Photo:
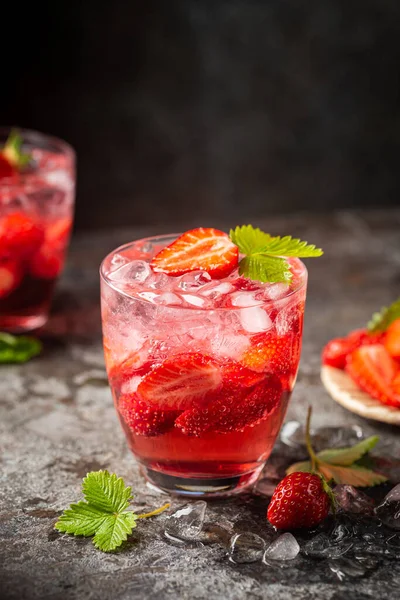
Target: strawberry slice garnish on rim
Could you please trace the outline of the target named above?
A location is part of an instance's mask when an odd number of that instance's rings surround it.
[[[188,353],[177,355],[166,360],[147,374],[142,380],[137,389],[139,396],[153,406],[161,407],[165,410],[183,410],[190,408],[196,404],[201,406],[207,404],[207,395],[211,392],[215,392],[221,385],[222,377],[219,364],[212,357],[198,353]]]
[[[382,344],[374,344],[376,345],[364,346],[357,349],[348,357],[346,369],[349,375],[361,389],[382,403],[400,408],[400,394],[395,391],[392,385],[398,371],[398,366]]]
[[[232,242],[227,234],[214,228],[198,228],[186,232],[171,244],[160,251],[152,260],[151,266],[155,272],[162,272],[174,276],[182,275],[189,272],[201,270],[206,272],[214,279],[222,278],[230,274],[238,264],[238,247]]]

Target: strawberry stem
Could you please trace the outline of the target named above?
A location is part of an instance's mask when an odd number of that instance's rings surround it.
[[[310,458],[312,471],[313,472],[317,471],[318,459],[313,449],[311,442],[310,428],[312,411],[312,407],[309,405],[308,409],[306,425],[306,431],[305,438],[307,450]]]
[[[170,503],[168,502],[161,507],[154,510],[148,513],[145,513],[137,515],[138,520],[139,519],[151,517],[159,514],[170,507]]]

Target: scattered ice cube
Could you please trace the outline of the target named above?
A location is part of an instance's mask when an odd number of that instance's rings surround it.
[[[386,525],[392,528],[396,529],[400,529],[400,483],[388,493],[381,504],[377,506],[374,512],[379,519]]]
[[[177,510],[165,520],[164,534],[168,537],[175,538],[179,540],[194,540],[199,537],[203,527],[207,505],[206,501],[198,501],[185,505]]]
[[[295,537],[290,533],[285,533],[277,538],[277,539],[272,542],[265,552],[264,557],[267,560],[275,560],[282,561],[292,560],[297,557],[300,551],[300,547]]]
[[[249,532],[235,534],[230,541],[229,558],[232,562],[240,564],[243,563],[253,563],[261,560],[265,549],[265,542],[259,535]]]
[[[148,263],[140,260],[137,260],[124,264],[109,274],[109,279],[116,282],[130,285],[135,284],[142,284],[152,275],[152,271]]]
[[[347,553],[352,548],[353,544],[352,540],[348,538],[335,543],[326,533],[320,533],[308,541],[303,548],[304,553],[310,557],[319,558],[337,558]]]
[[[196,272],[187,273],[181,276],[178,280],[178,285],[181,290],[187,292],[193,291],[191,292],[197,291],[203,286],[211,282],[211,277],[208,273],[201,271],[194,271]]]
[[[254,293],[250,292],[241,291],[231,295],[231,302],[232,306],[243,307],[249,307],[258,306],[261,304],[260,300],[257,300]]]
[[[350,485],[344,485],[340,484],[335,486],[334,493],[335,497],[340,508],[347,512],[355,514],[373,514],[374,503],[373,499],[368,496],[363,492]]]
[[[365,564],[363,564],[357,560],[347,558],[329,559],[328,565],[331,570],[337,577],[341,582],[347,578],[359,578],[363,577],[368,569]]]
[[[263,308],[254,306],[252,307],[240,309],[240,319],[242,326],[247,332],[252,333],[257,333],[269,330],[272,326],[272,322],[271,320]]]
[[[312,431],[313,442],[314,450],[319,451],[328,448],[341,448],[354,445],[361,441],[365,436],[361,427],[357,425],[354,425],[350,427],[325,427]]]
[[[265,478],[258,480],[255,486],[254,491],[262,495],[269,497],[271,497],[273,494],[277,485],[277,481],[272,480],[268,478]]]
[[[189,294],[182,294],[182,298],[188,303],[194,306],[199,307],[205,307],[206,303],[205,299],[201,297]]]
[[[304,445],[305,439],[305,435],[303,427],[299,422],[295,421],[289,421],[283,424],[280,434],[280,438],[282,442],[286,445],[294,448],[298,448]]]

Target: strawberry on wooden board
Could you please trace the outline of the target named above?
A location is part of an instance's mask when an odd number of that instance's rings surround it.
[[[238,248],[224,232],[211,228],[198,228],[186,232],[171,244],[160,251],[152,260],[151,266],[155,272],[161,272],[176,276],[182,275],[188,272],[201,270],[207,272],[214,279],[222,278],[230,274],[238,264]]]
[[[268,507],[267,516],[270,523],[278,529],[287,530],[312,527],[322,522],[328,515],[332,502],[332,492],[326,482],[321,476],[314,473],[300,472],[295,472],[287,476],[279,483],[274,492]]]
[[[363,346],[357,349],[348,357],[347,362],[346,369],[349,375],[362,390],[368,393],[374,398],[385,404],[400,408],[400,395],[394,391],[391,385],[395,377],[399,367],[382,344],[376,344],[369,346]]]
[[[216,360],[209,356],[194,352],[190,353],[179,354],[163,361],[161,365],[157,366],[144,377],[138,387],[137,392],[144,400],[156,407],[161,407],[166,410],[184,410],[195,405],[202,405],[208,402],[207,395],[221,387],[222,379],[220,365]]]
[[[384,336],[382,333],[374,334],[369,334],[367,330],[363,329],[358,329],[350,333],[347,337],[341,338],[335,338],[329,341],[323,349],[322,358],[322,363],[339,369],[345,369],[347,356],[360,346],[371,345],[381,342]]]
[[[29,257],[36,252],[41,245],[44,239],[44,232],[43,228],[34,217],[28,215],[20,211],[7,214],[0,219],[0,256],[8,256],[24,259]]]
[[[174,426],[174,422],[179,414],[179,412],[156,409],[142,400],[135,394],[125,394],[120,397],[118,404],[118,410],[127,426],[138,435],[151,436],[156,436],[165,433]]]
[[[387,329],[385,338],[384,343],[385,348],[392,357],[396,359],[400,359],[400,319],[396,319]]]
[[[6,258],[0,258],[0,299],[4,298],[10,295],[19,285],[22,279],[23,274],[23,270],[20,262],[12,258]]]

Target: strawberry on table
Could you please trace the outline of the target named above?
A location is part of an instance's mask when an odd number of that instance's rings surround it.
[[[227,234],[214,228],[200,228],[187,231],[171,244],[162,250],[153,258],[151,265],[154,271],[166,273],[170,275],[177,276],[193,271],[205,271],[214,279],[222,278],[230,274],[238,264],[238,247],[232,242]]]
[[[219,364],[212,357],[195,352],[176,355],[163,361],[161,365],[157,366],[144,377],[138,387],[137,392],[144,400],[154,406],[159,406],[166,410],[184,410],[195,405],[205,405],[208,401],[207,397],[210,392],[215,392],[221,385],[222,378]]]
[[[322,477],[314,473],[302,472],[295,472],[287,476],[279,483],[274,492],[268,508],[267,515],[269,522],[278,529],[287,530],[312,527],[322,522],[328,515],[331,505],[331,497],[332,493],[328,485]]]
[[[0,258],[0,299],[9,296],[19,285],[22,279],[23,274],[23,270],[21,264],[18,260],[11,258],[5,257],[7,258]]]
[[[348,357],[347,362],[346,369],[349,375],[362,390],[368,393],[374,398],[385,404],[400,408],[400,395],[393,390],[392,384],[399,367],[382,344],[377,344],[369,346],[364,346],[357,349]]]
[[[138,435],[151,436],[156,436],[165,433],[174,426],[174,422],[179,413],[174,411],[157,409],[143,401],[135,394],[125,394],[120,397],[118,405],[118,409],[126,425]]]

